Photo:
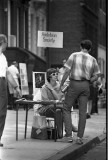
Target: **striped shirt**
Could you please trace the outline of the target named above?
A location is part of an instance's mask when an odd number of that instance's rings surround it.
[[[99,66],[98,65],[96,59],[86,52],[81,51],[79,52],[72,53],[65,64],[65,68],[66,67],[71,70],[70,75],[70,81],[71,79],[76,80],[90,80],[91,78],[92,77],[96,75],[96,74],[100,74]]]

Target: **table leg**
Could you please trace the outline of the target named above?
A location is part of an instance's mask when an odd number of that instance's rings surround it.
[[[26,108],[25,106],[26,110],[26,114],[25,125],[25,137],[24,138],[26,139],[27,128],[27,124],[28,114],[28,104]]]
[[[17,106],[15,106],[16,110],[16,142],[18,139],[18,104],[14,104]]]
[[[56,133],[57,135],[56,126],[56,104],[54,104],[54,139],[56,143]]]
[[[63,136],[63,110],[61,110],[62,118],[62,138]]]

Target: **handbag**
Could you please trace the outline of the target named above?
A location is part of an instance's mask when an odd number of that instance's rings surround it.
[[[31,134],[31,138],[44,140],[48,138],[47,131],[47,121],[45,116],[35,116],[34,114],[33,119],[32,127]]]

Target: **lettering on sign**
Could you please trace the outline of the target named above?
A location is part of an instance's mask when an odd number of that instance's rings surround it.
[[[44,47],[59,48],[63,48],[63,32],[56,32],[42,31],[38,31],[38,41],[37,46],[40,47]]]

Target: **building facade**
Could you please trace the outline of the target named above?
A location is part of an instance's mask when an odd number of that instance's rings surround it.
[[[30,4],[29,7],[29,13],[28,26],[29,24],[28,31],[28,45],[29,43],[28,49],[33,53],[41,58],[46,61],[45,50],[44,48],[38,47],[37,46],[38,36],[38,32],[39,30],[44,31],[46,30],[46,1],[42,1],[36,0],[37,1],[31,0],[29,4]]]
[[[65,59],[67,59],[72,52],[79,51],[80,49],[79,45],[80,45],[81,40],[85,39],[89,39],[92,41],[93,45],[92,51],[90,54],[97,58],[98,54],[98,35],[99,11],[99,0],[93,1],[95,0],[65,0],[67,1],[63,0],[56,1],[58,0],[52,0],[51,2],[50,0],[49,13],[49,29],[50,31],[54,31],[63,32],[63,48],[61,49],[49,49],[49,62],[51,66],[56,66],[60,64],[62,64],[62,60]]]
[[[99,19],[98,34],[98,62],[100,67],[101,73],[103,73],[105,80],[106,78],[106,0],[100,0],[99,7]]]
[[[39,16],[39,20],[40,20],[41,16],[43,18],[44,13],[42,14],[40,14],[44,11],[41,9],[41,5],[36,5],[35,3],[34,10],[35,10],[33,15],[32,13],[33,11],[32,9],[33,5],[31,4],[30,0],[0,0],[0,33],[4,34],[7,36],[8,40],[8,46],[6,51],[5,54],[7,58],[9,65],[10,65],[12,61],[16,60],[19,63],[26,63],[27,67],[28,77],[28,81],[31,85],[32,81],[32,71],[46,71],[46,61],[44,55],[44,53],[42,53],[42,50],[37,51],[35,40],[37,36],[37,30],[41,28],[40,27],[42,24],[38,20],[36,21],[33,20],[36,19],[36,14],[40,15]],[[39,10],[38,12],[37,6],[38,6]],[[43,5],[42,3],[42,8],[44,8]],[[35,31],[36,28],[36,33]],[[30,18],[31,16],[31,20]]]
[[[84,39],[90,39],[94,45],[90,54],[94,56],[98,61],[100,66],[101,72],[106,76],[106,39],[105,41],[106,28],[105,24],[106,14],[105,6],[106,0],[0,0],[0,33],[6,34],[8,38],[8,45],[7,50],[5,54],[8,60],[9,64],[14,60],[18,61],[20,63],[22,62],[27,64],[28,78],[29,83],[32,83],[32,71],[36,71],[40,72],[46,71],[47,68],[52,67],[61,67],[63,59],[67,59],[71,53],[76,51],[80,51],[80,42]],[[47,48],[37,47],[38,33],[39,30],[44,31],[63,32],[63,48]]]

